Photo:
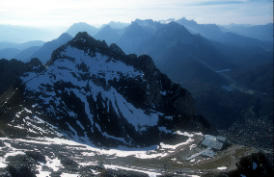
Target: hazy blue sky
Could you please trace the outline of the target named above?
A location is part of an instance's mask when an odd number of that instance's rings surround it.
[[[43,27],[48,26],[62,26],[64,27],[80,21],[95,25],[106,23],[110,21],[116,21],[129,22],[137,18],[144,19],[152,19],[156,20],[172,18],[177,18],[185,17],[189,19],[193,19],[201,23],[207,23],[228,24],[233,23],[256,24],[265,24],[273,21],[272,16],[273,3],[272,0],[0,0],[0,24],[26,25],[29,26],[39,26]]]

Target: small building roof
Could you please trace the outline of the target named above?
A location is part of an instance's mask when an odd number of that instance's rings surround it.
[[[210,135],[205,135],[204,138],[203,142],[202,140],[202,145],[206,147],[211,148],[215,150],[221,150],[223,147],[226,140],[226,138],[225,137],[217,136],[218,137]]]

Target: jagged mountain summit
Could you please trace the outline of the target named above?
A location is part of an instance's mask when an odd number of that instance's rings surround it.
[[[138,57],[134,55],[125,55],[117,45],[113,44],[108,47],[106,43],[94,39],[86,33],[79,33],[75,38],[66,44],[54,51],[46,69],[40,72],[28,72],[21,78],[25,86],[24,97],[34,105],[38,104],[35,109],[47,116],[46,120],[55,125],[72,137],[80,141],[91,141],[98,145],[108,145],[145,146],[155,144],[168,137],[173,131],[182,129],[201,130],[206,129],[201,120],[195,113],[192,98],[188,91],[173,83],[155,67],[150,57],[145,55]]]

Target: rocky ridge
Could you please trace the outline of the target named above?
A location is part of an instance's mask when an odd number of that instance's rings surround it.
[[[128,146],[146,146],[156,144],[162,140],[171,136],[173,131],[180,130],[209,130],[208,126],[202,117],[196,115],[193,104],[193,100],[188,91],[173,83],[163,74],[156,68],[152,60],[149,56],[143,55],[138,57],[135,55],[125,55],[117,45],[113,44],[109,46],[103,41],[98,41],[89,36],[87,33],[79,33],[74,39],[53,52],[51,60],[47,63],[47,69],[40,72],[28,72],[21,78],[25,86],[24,97],[31,104],[30,111],[34,106],[36,111],[40,112],[47,117],[46,121],[56,126],[68,136],[80,141],[92,142],[98,145],[111,146],[123,145]],[[153,136],[153,139],[147,138]]]

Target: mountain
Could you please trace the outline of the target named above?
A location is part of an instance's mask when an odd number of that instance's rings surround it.
[[[51,39],[55,37],[57,32],[46,29],[31,27],[20,26],[8,25],[0,25],[0,36],[1,42],[19,43],[23,43],[28,41],[39,40],[46,41]]]
[[[200,34],[205,37],[209,39],[212,39],[217,41],[221,41],[223,37],[224,34],[219,27],[215,24],[199,24],[193,20],[187,20],[186,18],[182,18],[176,21],[177,23],[182,25],[186,28],[191,32],[195,34]]]
[[[157,66],[161,69],[163,68],[157,64],[161,63],[163,66],[168,63],[174,63],[176,66],[176,62],[191,59],[198,60],[204,63],[202,64],[214,71],[220,69],[231,67],[230,61],[220,52],[216,48],[216,43],[206,39],[204,37],[190,33],[185,27],[174,22],[167,24],[163,24],[149,20],[136,20],[129,26],[125,30],[120,39],[117,43],[124,50],[128,53],[148,54],[152,56]]]
[[[173,83],[164,75],[156,69],[151,58],[146,56],[125,55],[121,49],[113,43],[109,48],[106,43],[95,40],[86,33],[79,33],[76,37],[65,45],[53,52],[52,57],[46,70],[39,73],[28,72],[22,79],[25,85],[25,97],[34,104],[39,103],[38,109],[48,116],[47,119],[51,121],[62,130],[69,133],[67,135],[80,139],[85,138],[99,145],[122,144],[128,146],[145,146],[155,144],[160,140],[167,136],[168,132],[178,129],[202,129],[201,125],[194,113],[193,101],[189,93],[178,85]],[[155,135],[153,140],[145,138],[149,135]]]
[[[102,26],[102,28],[106,26],[109,26],[114,29],[123,29],[130,25],[129,23],[125,23],[121,22],[112,21],[107,24]]]
[[[12,58],[15,58],[19,60],[22,61],[26,62],[24,61],[29,61],[31,59],[35,52],[36,52],[42,47],[40,46],[32,46],[34,47],[30,47],[26,49],[21,51],[16,55]]]
[[[116,43],[120,38],[124,31],[123,29],[115,29],[110,26],[111,25],[107,25],[103,27],[93,36],[97,39],[100,40],[104,40],[108,43],[106,44]]]
[[[0,79],[8,77],[11,79],[5,85],[4,92],[0,93],[0,176],[26,176],[30,177],[41,176],[171,176],[179,175],[186,176],[236,176],[254,174],[258,176],[271,176],[273,171],[268,160],[270,152],[265,151],[266,155],[253,148],[230,143],[226,137],[206,134],[205,133],[217,133],[202,117],[197,115],[192,97],[189,92],[173,82],[156,68],[151,58],[146,55],[137,56],[133,54],[127,56],[115,43],[109,46],[103,41],[98,41],[84,33],[79,33],[71,40],[54,51],[51,58],[46,67],[37,59],[24,63],[14,60],[0,60]]]
[[[0,84],[1,82],[0,89],[0,95],[2,95],[6,90],[10,89],[14,89],[14,88],[19,86],[20,84],[20,76],[24,75],[22,74],[28,71],[31,71],[33,67],[41,65],[40,61],[37,59],[33,59],[28,63],[24,63],[21,61],[19,61],[14,59],[10,60],[2,59],[0,61]]]
[[[273,52],[261,46],[262,42],[255,39],[249,38],[235,34],[224,32],[218,25],[202,25],[198,24],[194,21],[184,20],[187,25],[181,25],[175,22],[164,24],[150,20],[136,20],[126,28],[120,39],[117,43],[126,53],[149,54],[153,59],[157,67],[173,81],[190,90],[194,98],[198,113],[204,115],[207,120],[218,129],[223,132],[233,127],[240,127],[239,122],[263,122],[263,124],[259,123],[250,123],[248,136],[253,138],[247,138],[243,141],[247,134],[241,134],[241,129],[237,128],[233,128],[227,136],[236,137],[243,137],[236,143],[243,143],[247,145],[253,145],[257,147],[269,148],[270,144],[264,143],[264,139],[259,135],[266,135],[263,130],[266,129],[272,131],[271,127],[265,125],[271,125],[268,118],[273,115],[273,111],[269,108],[272,103],[270,103],[267,95],[263,96],[260,90],[268,90],[273,88],[266,85],[271,77],[268,76],[273,72],[269,66],[265,74],[257,72],[255,68],[268,65],[272,66]],[[258,73],[260,76],[255,78],[257,84],[251,84],[252,79],[248,75],[255,75],[251,73]],[[197,32],[191,31],[190,26],[198,30]],[[209,36],[200,35],[199,30]],[[216,39],[209,39],[215,35]],[[250,111],[255,113],[250,116]],[[255,128],[260,133],[255,133]],[[258,124],[258,128],[253,126]]]
[[[220,69],[228,66],[224,66],[226,62],[225,59],[221,58],[219,52],[215,48],[212,42],[198,35],[194,35],[189,32],[185,27],[178,24],[179,23],[172,22],[165,25],[160,28],[159,27],[152,37],[147,39],[142,46],[143,46],[143,51],[153,56],[157,57],[156,63],[169,58],[179,58],[182,60],[189,58],[195,58],[215,69]],[[167,57],[168,53],[178,56]],[[175,52],[169,51],[171,50],[178,50]],[[160,47],[163,49],[159,51]],[[161,59],[158,58],[161,57]]]
[[[139,19],[137,19],[133,22],[131,23],[135,23],[143,27],[143,28],[150,29],[152,31],[156,31],[157,29],[158,28],[162,26],[163,25],[159,22],[155,21],[151,19],[147,19],[143,20]]]
[[[78,32],[86,32],[90,35],[92,36],[96,34],[98,31],[98,29],[97,28],[86,23],[80,22],[78,23],[73,24],[70,28],[69,26],[69,29],[67,31],[68,34],[74,37]]]
[[[155,22],[151,20],[143,20],[145,21],[139,20],[137,19],[128,26],[125,30],[121,37],[117,42],[118,45],[127,53],[135,53],[140,54],[139,51],[139,50],[142,45],[144,41],[151,37],[157,28],[157,27],[161,25],[160,23]]]
[[[221,86],[227,82],[225,78],[221,75],[215,72],[216,71],[225,68],[229,68],[232,66],[228,60],[219,51],[215,49],[214,44],[206,39],[198,35],[194,35],[190,33],[187,29],[180,25],[174,22],[161,26],[150,38],[148,38],[142,43],[141,53],[147,53],[153,57],[156,64],[162,72],[166,73],[171,79],[183,85],[192,90],[193,88],[197,87],[196,83],[212,84]]]
[[[24,61],[30,59],[31,55],[37,50],[45,43],[41,41],[28,41],[30,42],[20,43],[16,43],[0,42],[0,58],[4,58],[9,59],[16,58],[22,61]]]
[[[10,59],[15,57],[16,55],[20,53],[20,50],[19,50],[15,48],[6,48],[4,49],[0,49],[0,58],[6,58]]]
[[[240,83],[248,88],[255,90],[264,94],[271,95],[273,94],[272,90],[273,84],[271,81],[273,81],[273,60],[267,60],[269,61],[256,65],[251,66],[253,67],[249,67],[244,70],[243,70],[236,74],[238,78],[237,79]]]
[[[240,35],[256,39],[263,41],[269,42],[273,42],[273,23],[268,23],[270,24],[260,25],[237,25],[235,24],[223,26],[222,27],[225,31],[229,31]]]
[[[11,48],[15,48],[21,50],[27,49],[27,48],[35,46],[41,46],[45,43],[43,41],[39,41],[35,40],[36,41],[30,41],[22,43],[16,43],[4,42],[0,42],[0,49]]]
[[[184,18],[177,20],[176,22],[184,26],[190,31],[195,34],[199,34],[207,38],[208,39],[228,45],[235,46],[243,48],[264,48],[268,49],[270,48],[270,44],[266,43],[263,42],[253,38],[248,37],[227,31],[223,31],[221,27],[215,24],[199,24],[197,23],[193,20],[188,20]]]
[[[46,43],[41,47],[33,53],[29,59],[30,60],[32,58],[38,58],[40,59],[42,63],[46,63],[51,57],[51,55],[54,50],[67,42],[73,38],[69,35],[70,34],[64,33],[56,39],[52,41],[50,41]]]

